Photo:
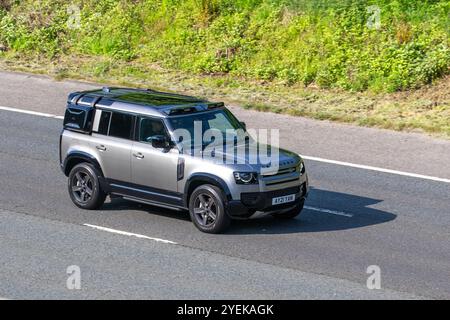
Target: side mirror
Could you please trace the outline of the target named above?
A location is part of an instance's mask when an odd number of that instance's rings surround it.
[[[248,129],[246,127],[246,123],[244,122],[240,122],[240,123],[244,130]]]
[[[153,136],[151,140],[152,147],[156,148],[160,148],[167,149],[171,146],[170,142],[165,136],[161,135],[155,135],[157,136]]]

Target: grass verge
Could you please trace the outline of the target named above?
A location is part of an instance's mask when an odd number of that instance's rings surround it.
[[[138,59],[128,62],[108,57],[98,57],[76,55],[66,56],[56,59],[49,59],[44,56],[32,56],[15,53],[2,53],[0,57],[0,69],[12,71],[21,71],[49,75],[58,80],[67,79],[83,80],[115,85],[139,87],[147,87],[178,92],[204,97],[213,100],[222,100],[229,104],[238,105],[244,108],[266,112],[282,113],[294,116],[302,116],[320,120],[328,120],[366,126],[404,131],[428,133],[441,138],[450,139],[450,76],[416,90],[391,93],[350,92],[342,90],[319,89],[313,86],[305,87],[299,84],[287,86],[284,82],[251,80],[225,74],[205,75],[194,75],[178,71],[168,70],[156,64],[150,64]]]

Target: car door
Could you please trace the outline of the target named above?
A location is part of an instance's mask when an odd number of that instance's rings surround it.
[[[170,141],[170,137],[162,119],[149,117],[139,117],[137,121],[137,137],[132,147],[131,165],[132,173],[132,180],[136,187],[147,198],[154,201],[179,205],[181,202],[181,195],[178,191],[177,184],[177,170],[179,155],[179,151],[175,148],[166,149],[160,148],[154,148],[152,145],[152,137],[164,135]]]
[[[113,111],[101,110],[97,109],[94,121],[91,145],[92,150],[96,153],[105,177],[111,183],[131,183],[131,157],[132,139],[134,130],[135,116],[129,114]]]

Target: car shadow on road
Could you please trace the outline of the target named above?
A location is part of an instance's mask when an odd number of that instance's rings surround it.
[[[227,233],[230,234],[276,234],[307,233],[345,230],[358,228],[385,223],[395,219],[396,215],[392,213],[369,207],[383,201],[381,200],[349,194],[311,188],[310,193],[303,212],[299,216],[294,219],[286,220],[276,219],[270,216],[257,219],[253,219],[235,222]],[[325,212],[328,210],[340,213],[344,213],[352,217],[340,215]]]
[[[118,211],[131,210],[147,212],[147,213],[181,220],[190,221],[189,211],[179,211],[140,203],[122,199],[123,198],[114,198],[109,201],[105,202],[101,209],[103,211]]]
[[[397,215],[369,207],[383,201],[378,199],[343,193],[311,188],[308,199],[305,205],[306,207],[300,215],[294,219],[284,220],[280,219],[276,219],[270,216],[247,220],[239,220],[233,221],[231,228],[225,234],[278,234],[305,233],[333,231],[352,229],[385,223],[395,219]],[[147,213],[186,221],[191,221],[187,211],[178,211],[137,203],[117,198],[104,204],[101,210],[110,211],[133,210],[149,212]],[[352,217],[338,215],[325,212],[328,210],[342,212]]]

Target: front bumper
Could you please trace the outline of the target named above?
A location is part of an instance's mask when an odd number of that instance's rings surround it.
[[[271,191],[242,193],[240,200],[230,200],[227,204],[228,213],[231,217],[236,219],[249,218],[256,212],[269,212],[288,209],[296,206],[302,201],[304,201],[308,194],[308,185],[307,181],[299,185],[283,189]],[[286,195],[295,194],[295,201],[283,204],[276,205],[272,205],[272,199],[276,197],[285,196]]]

